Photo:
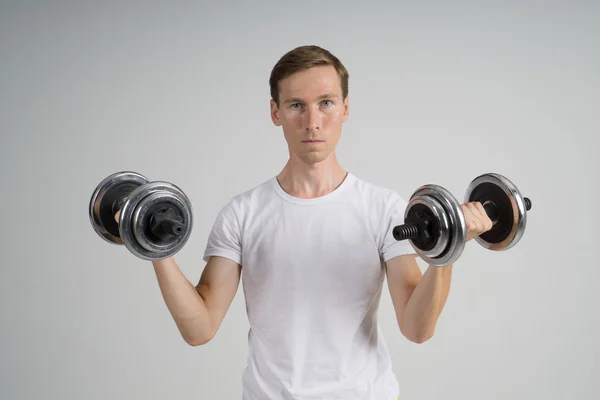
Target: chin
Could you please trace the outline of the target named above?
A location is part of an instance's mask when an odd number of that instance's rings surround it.
[[[299,157],[305,162],[311,164],[315,164],[323,161],[327,159],[329,155],[329,154],[324,153],[320,152],[310,152],[302,155]]]

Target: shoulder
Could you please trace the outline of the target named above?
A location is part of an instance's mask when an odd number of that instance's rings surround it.
[[[259,183],[233,195],[229,198],[221,208],[221,213],[238,214],[244,213],[249,209],[258,205],[264,202],[267,196],[269,196],[272,192],[271,188],[272,182],[272,178],[270,178],[259,182]]]
[[[390,187],[380,184],[373,183],[356,177],[355,181],[357,190],[361,193],[374,236],[383,257],[387,260],[393,255],[406,254],[410,253],[410,249],[406,247],[405,243],[396,241],[392,234],[393,227],[402,224],[404,220],[404,215],[408,204],[402,195]]]
[[[382,208],[385,210],[399,206],[406,206],[407,202],[405,198],[397,191],[389,187],[371,182],[356,176],[354,176],[354,180],[356,189],[365,199],[371,207]]]

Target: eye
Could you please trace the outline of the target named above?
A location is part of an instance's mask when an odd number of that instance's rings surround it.
[[[299,103],[294,103],[289,107],[294,108],[298,108],[302,105]]]
[[[332,102],[329,100],[324,100],[323,103],[330,103],[328,104],[323,104],[327,106],[332,105]]]

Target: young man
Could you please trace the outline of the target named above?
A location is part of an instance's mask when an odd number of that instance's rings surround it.
[[[249,321],[249,362],[243,374],[243,400],[284,399],[360,399],[391,400],[399,397],[399,386],[392,370],[391,358],[380,330],[377,311],[386,275],[399,329],[408,340],[419,343],[431,338],[449,291],[452,266],[430,267],[422,275],[415,259],[415,252],[408,241],[398,242],[392,236],[393,227],[403,222],[406,202],[394,192],[366,182],[344,170],[337,160],[335,149],[349,112],[348,72],[339,60],[328,51],[316,46],[302,46],[283,55],[271,73],[271,117],[274,124],[281,127],[289,149],[289,160],[279,174],[251,189],[234,197],[221,210],[210,233],[204,255],[207,263],[197,286],[193,286],[183,275],[172,258],[153,263],[165,301],[184,339],[192,346],[207,343],[216,333],[237,291],[242,276]],[[491,222],[479,204],[463,205],[470,239],[491,228]]]

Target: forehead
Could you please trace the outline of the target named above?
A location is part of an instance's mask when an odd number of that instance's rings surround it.
[[[341,82],[336,70],[333,66],[319,66],[295,73],[283,79],[279,85],[280,95],[282,100],[288,97],[309,97],[318,96],[324,93],[334,93],[341,96]]]

